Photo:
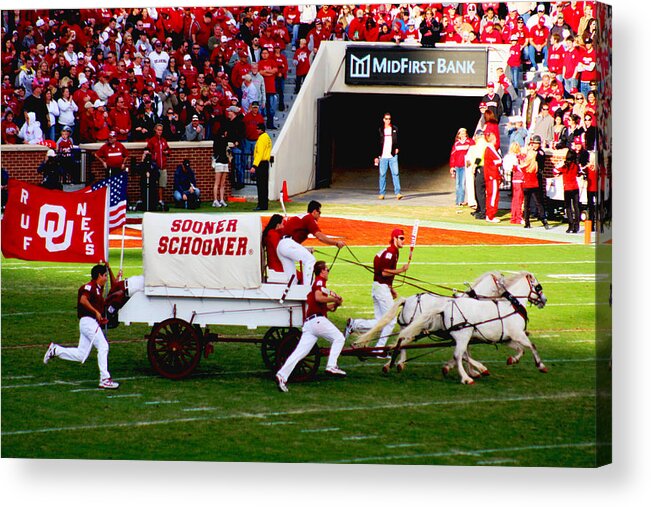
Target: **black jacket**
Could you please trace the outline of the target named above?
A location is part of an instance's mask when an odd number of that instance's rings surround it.
[[[396,150],[400,149],[399,148],[398,141],[398,127],[392,124],[391,126],[392,130],[392,144],[391,155],[394,156],[396,155]],[[384,125],[379,130],[379,152],[381,156],[383,150],[384,142]]]

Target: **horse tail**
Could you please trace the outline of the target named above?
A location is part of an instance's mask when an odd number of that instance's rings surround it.
[[[375,326],[365,333],[359,336],[357,340],[353,343],[356,345],[364,345],[373,340],[376,334],[393,320],[406,302],[405,297],[399,297],[394,303],[392,307],[376,322]]]
[[[410,325],[406,327],[400,332],[399,337],[402,341],[403,345],[411,342],[417,336],[424,331],[434,331],[442,329],[442,315],[444,308],[448,301],[442,300],[433,307],[422,313],[412,321]]]

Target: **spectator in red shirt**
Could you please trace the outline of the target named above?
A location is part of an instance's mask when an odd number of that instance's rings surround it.
[[[363,9],[357,9],[354,19],[349,23],[347,31],[349,40],[356,41],[365,41],[365,15]]]
[[[166,169],[167,160],[170,154],[170,149],[166,139],[163,136],[163,124],[157,124],[154,129],[154,135],[147,140],[147,148],[151,154],[153,160],[160,170],[159,183],[159,202],[164,205],[163,196],[164,189],[167,187],[167,167]]]
[[[547,43],[549,36],[549,29],[545,25],[545,16],[540,16],[537,23],[528,30],[528,46],[527,48],[528,56],[531,62],[532,68],[544,66],[547,67],[548,63],[548,52]]]
[[[310,51],[307,47],[307,42],[304,38],[299,41],[299,45],[294,54],[293,61],[296,68],[296,81],[294,93],[298,94],[307,74],[308,74],[310,67]]]
[[[276,77],[279,72],[276,60],[271,58],[270,53],[267,48],[262,48],[261,53],[261,59],[258,65],[260,74],[263,76],[266,99],[265,105],[266,119],[266,126],[268,130],[274,130],[277,128],[274,124],[274,118],[278,102],[278,95],[276,89]]]
[[[18,133],[20,129],[14,121],[14,113],[10,110],[6,110],[6,111],[1,123],[1,138],[2,144],[18,144]]]
[[[288,62],[286,57],[282,52],[281,44],[276,43],[274,47],[273,57],[276,61],[278,66],[278,73],[276,77],[276,89],[278,92],[278,111],[285,111],[285,104],[284,93],[285,81],[287,77],[288,67]]]
[[[564,198],[565,210],[568,223],[568,228],[565,233],[579,233],[580,224],[579,193],[578,177],[583,165],[587,165],[587,160],[579,160],[579,155],[582,147],[580,141],[575,139],[572,143],[572,147],[567,153],[565,161],[557,165],[554,169],[554,175],[562,174],[563,178]]]
[[[129,152],[120,142],[116,140],[116,131],[110,131],[106,142],[95,152],[94,157],[101,162],[106,172],[106,177],[111,177],[116,175],[125,170],[128,162]]]

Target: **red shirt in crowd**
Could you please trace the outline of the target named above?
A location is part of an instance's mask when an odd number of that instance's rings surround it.
[[[486,181],[501,180],[501,176],[500,169],[502,165],[502,158],[495,146],[488,144],[485,151],[484,158],[484,177]]]
[[[96,153],[96,156],[100,158],[106,162],[109,169],[117,169],[121,168],[122,164],[129,156],[128,150],[118,141],[117,141],[112,145],[108,143],[104,143]]]

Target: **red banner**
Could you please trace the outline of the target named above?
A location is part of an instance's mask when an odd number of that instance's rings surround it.
[[[108,249],[107,206],[107,189],[103,188],[94,192],[66,192],[55,190],[50,190],[15,179],[10,179],[8,186],[8,199],[2,223],[2,252],[5,257],[37,261],[92,263],[107,260]]]

